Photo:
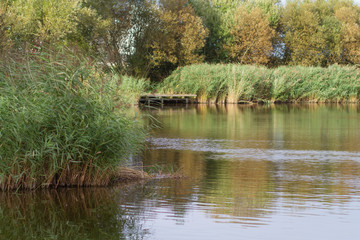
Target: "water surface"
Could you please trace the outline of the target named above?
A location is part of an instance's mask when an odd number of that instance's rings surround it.
[[[124,186],[114,186],[109,188],[67,189],[26,193],[0,193],[0,239],[357,239],[360,214],[360,107],[356,105],[321,105],[211,106],[194,106],[158,109],[149,111],[158,119],[159,128],[154,129],[143,158],[145,166],[159,164],[179,167],[188,178],[179,180],[174,179],[156,180]]]

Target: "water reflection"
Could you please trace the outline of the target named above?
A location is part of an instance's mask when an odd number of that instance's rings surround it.
[[[123,196],[118,194],[124,189],[118,189],[114,188],[108,189],[103,188],[101,189],[61,189],[60,190],[13,193],[0,193],[0,239],[123,239],[127,238],[134,239],[143,239],[149,232],[142,227],[143,218],[142,209],[138,209],[138,212],[130,214],[127,209],[122,207]]]
[[[240,105],[214,106],[199,105],[195,107],[175,109],[164,109],[152,112],[157,116],[161,118],[163,128],[154,132],[158,136],[163,136],[167,138],[181,138],[185,139],[192,138],[216,139],[256,141],[258,147],[267,148],[305,149],[328,150],[336,150],[359,151],[358,145],[360,128],[359,105],[348,105],[344,106],[338,105],[282,105],[244,106]]]
[[[162,120],[163,128],[157,130],[150,142],[152,150],[146,153],[146,163],[150,164],[162,162],[174,164],[183,169],[184,173],[192,179],[191,184],[181,186],[185,192],[193,192],[197,197],[197,201],[212,218],[223,219],[248,225],[266,224],[266,217],[271,216],[280,209],[309,209],[313,208],[330,209],[358,200],[360,185],[360,147],[358,143],[360,139],[360,118],[358,105],[334,106],[317,105],[243,106],[230,105],[225,107],[200,105],[192,108],[182,109],[163,109],[153,112]],[[279,202],[284,205],[279,209]]]

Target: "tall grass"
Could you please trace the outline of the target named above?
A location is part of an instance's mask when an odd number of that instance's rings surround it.
[[[145,79],[141,78],[137,78],[130,76],[125,76],[127,75],[121,76],[115,75],[114,77],[120,79],[121,83],[117,88],[117,96],[115,96],[115,100],[118,104],[123,105],[132,105],[138,102],[140,95],[149,91],[150,87],[150,80]],[[114,81],[112,82],[116,82],[118,81]]]
[[[144,135],[144,131],[136,121],[127,117],[115,107],[114,99],[119,93],[118,89],[119,79],[107,76],[98,71],[88,59],[73,56],[67,51],[57,53],[29,55],[25,57],[19,56],[5,59],[0,65],[0,189],[5,190],[21,188],[33,189],[39,187],[78,186],[94,186],[105,185],[112,181],[113,174],[119,164],[140,148]]]
[[[305,67],[301,66],[291,67],[287,66],[274,69],[268,69],[264,67],[230,64],[199,64],[180,68],[173,72],[159,87],[159,91],[165,93],[174,93],[197,94],[199,102],[236,103],[240,101],[299,102],[359,102],[360,96],[360,69],[354,66],[342,66],[334,65],[327,68],[315,67]]]

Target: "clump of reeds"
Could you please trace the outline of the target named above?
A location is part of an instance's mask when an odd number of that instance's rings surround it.
[[[116,103],[122,105],[133,105],[138,102],[140,95],[149,91],[150,87],[150,80],[148,79],[141,78],[137,78],[130,76],[124,75],[122,76],[116,75],[113,76],[121,81],[120,85],[117,86],[117,90],[118,94],[115,98]],[[114,81],[112,82],[116,82],[118,81]]]
[[[180,68],[173,72],[159,87],[159,91],[165,93],[174,93],[197,94],[199,102],[236,103],[243,101],[288,102],[358,102],[360,98],[360,70],[355,66],[344,66],[334,65],[327,68],[315,67],[291,66],[285,66],[273,69],[269,69],[264,67],[234,64],[199,64]]]
[[[95,186],[106,185],[113,181],[116,176],[116,168],[133,153],[140,149],[145,133],[137,121],[129,118],[115,107],[114,100],[115,96],[120,94],[117,86],[121,84],[120,79],[106,76],[96,69],[88,59],[71,55],[68,51],[48,54],[40,53],[21,56],[6,57],[0,65],[0,190],[6,190],[24,188],[28,189],[64,186]]]

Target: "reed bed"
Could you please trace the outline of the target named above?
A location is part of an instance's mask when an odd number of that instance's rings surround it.
[[[188,94],[197,94],[199,102],[206,103],[237,103],[243,101],[284,102],[340,102],[355,103],[359,102],[360,96],[360,69],[355,66],[344,66],[334,65],[327,68],[315,67],[293,66],[285,66],[273,69],[269,69],[261,66],[255,66],[231,64],[199,64],[180,68],[175,71],[158,86],[159,92],[165,93]]]
[[[71,52],[65,50],[57,53],[20,55],[9,57],[4,57],[0,67],[0,190],[46,188],[64,186],[102,186],[111,183],[117,176],[118,166],[128,158],[131,154],[135,154],[141,147],[145,136],[145,132],[138,122],[118,109],[114,100],[120,94],[119,89],[121,79],[106,75],[97,70],[89,59],[74,56]]]

